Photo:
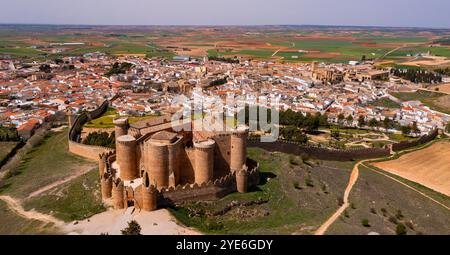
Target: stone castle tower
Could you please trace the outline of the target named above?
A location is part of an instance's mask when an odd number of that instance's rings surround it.
[[[194,170],[195,178],[195,183],[200,185],[209,181],[212,181],[214,176],[214,152],[216,144],[214,140],[208,139],[209,140],[199,141],[194,143],[195,153],[195,166]]]
[[[230,168],[233,173],[242,169],[245,167],[247,158],[247,139],[249,130],[248,127],[242,126],[238,127],[236,130],[232,132],[231,137],[231,153]]]
[[[135,179],[139,177],[139,172],[137,167],[137,163],[136,152],[137,146],[136,139],[132,136],[128,135],[125,135],[117,137],[116,141],[117,161],[120,168],[119,174],[120,178],[126,181],[130,181]]]
[[[142,209],[146,211],[153,211],[157,209],[157,195],[158,191],[154,185],[150,183],[149,177],[147,172],[146,172],[143,177],[142,190],[141,188],[142,198]]]

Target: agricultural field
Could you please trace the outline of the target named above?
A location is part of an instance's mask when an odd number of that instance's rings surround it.
[[[29,28],[25,26],[14,30],[0,27],[0,34],[2,38],[0,45],[0,54],[4,54],[19,57],[30,57],[38,59],[44,56],[54,58],[71,55],[80,55],[86,53],[98,51],[114,55],[132,55],[150,57],[162,57],[170,59],[175,55],[188,55],[196,57],[211,56],[224,56],[228,57],[239,56],[243,58],[293,62],[316,61],[338,63],[359,60],[364,56],[368,59],[383,59],[398,64],[410,61],[419,61],[414,55],[428,52],[439,57],[450,58],[450,47],[432,44],[437,40],[448,36],[430,31],[415,32],[411,31],[359,30],[354,31],[333,29],[298,27],[259,27],[252,28],[240,27],[226,28],[222,27],[212,28],[186,27],[182,28],[170,27],[165,28],[143,27],[131,27],[127,30],[114,28],[107,29],[100,27],[86,27],[85,29],[54,27],[50,29],[40,28]],[[57,43],[83,43],[83,45],[66,45],[48,46]],[[25,33],[32,31],[36,36],[32,38],[26,37]],[[60,53],[53,53],[53,49],[62,49]]]
[[[450,161],[450,142],[446,141],[442,142],[438,142],[427,148],[406,154],[395,160],[376,163],[372,164],[376,167],[404,178],[420,184],[444,194],[450,197],[450,173],[449,169]]]
[[[306,160],[302,158],[280,153],[270,153],[260,149],[251,148],[248,155],[259,162],[260,166],[262,182],[253,190],[246,194],[232,194],[218,201],[211,203],[204,202],[200,203],[193,203],[170,209],[176,218],[189,227],[193,227],[205,233],[234,234],[312,234],[339,206],[339,202],[342,196],[353,164],[349,163]],[[229,211],[223,210],[230,207]]]

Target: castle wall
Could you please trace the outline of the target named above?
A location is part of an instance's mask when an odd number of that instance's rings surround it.
[[[113,151],[113,149],[99,146],[95,146],[87,145],[79,143],[72,141],[69,140],[69,151],[72,153],[85,158],[93,160],[98,160],[100,154],[107,153]]]
[[[180,163],[180,184],[193,183],[195,182],[195,149],[193,148],[184,148],[186,149],[180,151],[180,159],[179,157]]]
[[[90,119],[94,119],[100,117],[108,108],[109,102],[110,101],[106,100],[95,110],[87,113],[85,112],[77,116],[70,128],[69,135],[69,150],[70,152],[79,156],[93,160],[98,160],[98,155],[110,152],[114,150],[109,148],[104,147],[87,145],[79,143],[81,136],[81,132],[84,124],[90,120]]]
[[[182,139],[179,139],[178,141],[173,144],[171,144],[167,146],[168,154],[168,166],[169,176],[170,176],[174,177],[172,181],[170,181],[169,186],[175,186],[180,183],[180,163],[179,159],[180,155],[180,151],[182,148]]]
[[[214,170],[214,179],[220,178],[227,175],[230,171],[231,151],[231,136],[228,134],[222,134],[220,135],[212,136],[211,138],[215,141],[217,146],[216,146],[214,154],[214,163],[215,161]]]

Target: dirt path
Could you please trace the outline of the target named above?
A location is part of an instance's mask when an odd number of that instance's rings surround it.
[[[55,182],[45,186],[31,193],[27,198],[27,199],[30,198],[35,197],[41,194],[58,186],[64,184],[77,178],[89,172],[93,169],[92,166],[84,166],[86,167],[80,166],[79,170],[74,174],[66,178]]]
[[[370,160],[365,160],[357,163],[354,167],[350,176],[349,182],[344,194],[343,202],[344,202],[342,206],[315,232],[315,235],[324,235],[327,230],[340,216],[349,206],[350,205],[349,200],[349,196],[351,191],[353,187],[357,181],[359,176],[359,166],[365,162]]]
[[[353,187],[357,181],[359,176],[359,166],[363,165],[363,166],[367,167],[365,164],[366,162],[375,161],[378,159],[366,159],[368,160],[363,160],[357,163],[354,167],[351,174],[348,185],[345,191],[344,196],[344,204],[321,226],[319,228],[315,233],[315,235],[324,235],[328,229],[340,216],[350,205],[349,200],[349,196],[351,191]],[[426,197],[442,206],[447,209],[450,209],[445,205],[412,187],[404,183],[399,181],[392,177],[385,175],[389,178],[394,180]],[[408,149],[401,152],[402,153],[407,153],[413,151],[417,151],[422,149],[426,147],[435,142],[436,141],[431,142],[423,145],[417,148]],[[390,159],[394,158],[398,153],[391,153]],[[383,175],[383,173],[377,172]],[[373,171],[375,170],[368,168]]]
[[[0,196],[0,200],[4,201],[7,205],[9,209],[10,209],[18,215],[24,218],[28,219],[41,221],[45,223],[52,223],[58,226],[61,226],[65,223],[57,219],[50,215],[40,213],[33,210],[29,211],[25,211],[23,207],[21,205],[19,201],[9,196]]]

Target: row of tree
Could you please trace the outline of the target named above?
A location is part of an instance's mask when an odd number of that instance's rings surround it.
[[[240,63],[239,59],[235,58],[229,58],[214,56],[208,56],[209,60],[215,61],[226,62],[224,63],[238,64]]]
[[[280,130],[280,135],[283,139],[296,142],[303,144],[307,144],[308,143],[308,139],[307,135],[298,128],[299,127],[293,126],[289,126],[285,127],[282,127]]]
[[[416,83],[438,83],[442,82],[442,75],[438,73],[431,72],[419,69],[392,69],[392,71],[391,71],[393,75],[410,81]]]
[[[133,64],[127,62],[123,62],[119,64],[118,62],[115,62],[109,71],[104,75],[109,76],[120,74],[124,74],[128,71],[133,67]]]
[[[214,86],[218,86],[226,84],[228,80],[227,81],[228,77],[227,75],[226,77],[215,80],[209,83],[210,88],[211,87]]]
[[[106,132],[93,132],[88,135],[82,142],[83,144],[90,145],[106,147],[115,149],[115,134],[113,131],[110,135]]]
[[[22,140],[19,135],[16,128],[4,127],[0,127],[0,142],[18,142]]]

